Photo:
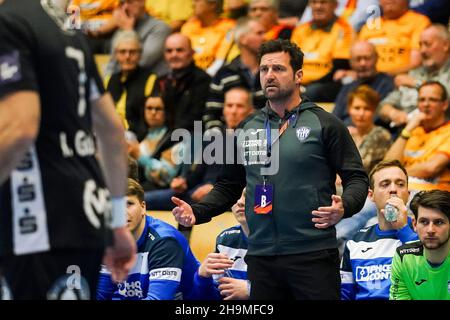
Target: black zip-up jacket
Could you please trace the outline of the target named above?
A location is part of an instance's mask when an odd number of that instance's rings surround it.
[[[312,211],[322,206],[330,206],[332,202],[331,196],[336,193],[335,186],[336,173],[341,176],[344,189],[343,194],[344,217],[349,217],[361,210],[366,199],[368,188],[368,178],[357,149],[346,127],[333,115],[312,103],[304,99],[300,105],[289,112],[282,119],[267,105],[240,125],[243,130],[237,140],[240,147],[244,144],[258,146],[256,149],[241,148],[238,158],[243,157],[245,164],[224,165],[221,176],[211,192],[200,202],[192,206],[198,224],[207,222],[214,216],[228,210],[238,199],[244,186],[246,186],[246,216],[250,231],[248,254],[262,256],[296,254],[337,247],[335,228],[318,229],[314,225]],[[267,183],[273,186],[274,200],[271,214],[254,214],[255,186],[263,183],[261,169],[264,165],[264,157],[251,159],[247,156],[251,150],[264,154],[267,149],[265,139],[266,132],[265,121],[269,119],[271,128],[275,129],[293,114],[296,115],[284,133],[272,147],[272,157],[277,156],[276,144],[279,143],[279,167],[276,174],[267,176]]]

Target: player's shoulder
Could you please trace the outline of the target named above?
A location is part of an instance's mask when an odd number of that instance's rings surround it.
[[[219,240],[220,239],[236,236],[240,236],[242,230],[239,224],[235,226],[231,227],[224,230],[218,235]]]
[[[418,241],[411,242],[400,246],[395,250],[400,257],[402,261],[406,256],[423,256],[423,247],[422,243],[418,240]]]
[[[176,240],[182,247],[188,242],[181,232],[171,225],[161,220],[148,216],[146,217],[149,231],[150,234],[153,235],[153,241],[161,241]]]
[[[16,18],[19,17],[23,17],[28,19],[38,14],[42,7],[39,1],[15,0],[0,0],[0,16],[7,17],[12,17]]]

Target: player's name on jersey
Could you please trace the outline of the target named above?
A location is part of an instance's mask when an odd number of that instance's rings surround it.
[[[63,156],[67,158],[74,156],[75,152],[79,157],[92,156],[95,154],[95,144],[93,136],[89,133],[82,130],[78,130],[73,137],[73,141],[69,141],[69,135],[65,132],[61,132],[59,136],[60,138],[60,143],[61,149]]]

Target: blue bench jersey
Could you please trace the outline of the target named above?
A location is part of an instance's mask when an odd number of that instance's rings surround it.
[[[225,253],[230,259],[234,260],[234,264],[230,269],[226,270],[226,274],[223,276],[239,279],[247,280],[247,265],[244,260],[247,250],[248,245],[247,238],[240,225],[239,225],[226,229],[220,233],[216,239],[216,253]],[[222,298],[218,289],[218,284],[217,280],[221,277],[214,276],[209,278],[203,278],[196,272],[194,280],[195,284],[194,285],[198,291],[197,295],[201,296],[205,299],[212,300],[220,300]]]
[[[172,226],[160,220],[146,216],[146,224],[143,232],[137,243],[137,260],[126,281],[118,284],[113,283],[109,272],[103,265],[100,275],[97,296],[97,300],[159,300],[194,299],[193,277],[199,266],[199,263],[192,253],[187,241],[183,235]]]
[[[407,242],[413,241],[419,239],[411,227],[411,221],[408,217],[408,224],[399,230],[388,230],[384,231],[380,229],[378,224],[359,230],[354,237],[345,244],[340,273],[341,277],[341,300],[350,300],[389,299],[389,295],[391,268],[392,259],[395,253],[397,247]]]

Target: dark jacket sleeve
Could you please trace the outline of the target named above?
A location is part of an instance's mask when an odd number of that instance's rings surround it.
[[[173,110],[175,116],[174,124],[174,129],[183,128],[190,131],[194,129],[194,121],[201,121],[205,106],[208,94],[208,90],[211,79],[205,72],[194,68],[190,76],[182,80],[185,81],[185,89],[181,91],[179,90],[172,92],[172,96],[171,98],[174,102],[174,107],[177,109]]]
[[[325,145],[329,159],[329,163],[342,179],[343,191],[344,218],[349,217],[361,210],[365,202],[368,191],[368,176],[363,166],[361,158],[356,146],[350,134],[344,124],[333,115],[321,110],[319,117],[322,124],[323,136],[323,141]]]
[[[239,157],[237,147],[237,140],[235,137],[233,148],[234,154],[233,163],[222,165],[217,181],[214,185],[213,189],[208,193],[202,201],[192,206],[197,224],[208,222],[213,217],[231,209],[231,206],[240,198],[242,191],[246,184],[246,175],[244,166],[237,161]]]

